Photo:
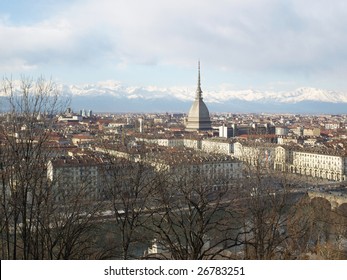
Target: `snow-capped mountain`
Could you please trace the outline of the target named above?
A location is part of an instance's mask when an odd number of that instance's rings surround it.
[[[226,100],[236,99],[245,101],[254,102],[254,101],[261,102],[268,102],[291,103],[295,103],[307,101],[325,102],[332,103],[347,103],[347,93],[338,92],[334,91],[328,91],[319,89],[311,88],[299,88],[293,91],[283,92],[266,91],[264,92],[252,90],[236,91],[215,92],[214,95],[218,96],[220,101],[222,102]],[[206,98],[211,94],[212,93],[207,93]]]
[[[91,108],[95,111],[176,111],[186,112],[190,108],[191,102],[195,97],[195,87],[173,87],[165,88],[153,86],[143,87],[126,86],[119,82],[115,81],[107,81],[93,84],[75,85],[60,85],[61,91],[66,94],[71,95],[73,107],[82,108]],[[203,93],[204,100],[211,111],[258,112],[277,112],[312,113],[347,113],[347,92],[341,92],[324,90],[320,89],[303,87],[292,91],[271,91],[241,90],[237,91],[228,89],[223,89],[212,91],[205,90]]]
[[[268,91],[246,90],[235,91],[233,90],[207,91],[203,92],[204,100],[208,103],[220,103],[232,100],[239,100],[253,102],[269,102],[292,103],[296,103],[306,101],[312,101],[334,103],[347,103],[347,92],[328,91],[320,89],[303,87],[292,91],[283,92]],[[64,85],[60,86],[62,91],[73,96],[96,96],[107,95],[115,97],[133,99],[139,98],[147,100],[166,98],[173,98],[184,101],[189,101],[194,99],[195,95],[195,88],[172,87],[168,88],[162,88],[153,86],[145,87],[137,87],[125,86],[118,82],[112,81],[107,81],[94,84],[74,85],[68,86]]]
[[[144,87],[128,86],[116,81],[105,81],[92,84],[74,85],[67,85],[59,84],[58,89],[65,95],[71,97],[71,106],[76,110],[85,108],[100,112],[186,112],[190,109],[191,104],[195,97],[195,86],[187,87],[162,87],[150,86]],[[204,100],[211,112],[252,112],[305,113],[347,113],[347,92],[331,91],[313,88],[304,87],[291,91],[277,91],[241,90],[238,91],[222,87],[216,90],[205,90],[203,93]]]

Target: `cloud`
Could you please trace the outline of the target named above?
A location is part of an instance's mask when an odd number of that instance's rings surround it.
[[[71,33],[68,28],[68,27],[61,23],[52,24],[43,22],[33,26],[16,26],[8,24],[1,24],[0,29],[0,35],[3,39],[0,48],[0,62],[1,67],[9,67],[13,63],[16,65],[15,61],[22,61],[23,65],[27,64],[34,66],[38,64],[50,61],[54,57],[59,54],[61,54],[67,49],[71,48]]]
[[[0,47],[0,70],[9,69],[38,69],[43,65],[54,68],[57,64],[68,70],[71,65],[83,73],[85,67],[93,67],[100,72],[105,68],[110,67],[119,72],[129,69],[134,65],[171,65],[175,67],[195,67],[197,59],[201,59],[206,67],[213,69],[223,69],[226,77],[238,72],[247,75],[256,73],[260,76],[266,74],[270,76],[275,73],[300,76],[313,82],[318,78],[324,77],[329,82],[335,81],[347,74],[347,39],[345,35],[347,30],[347,11],[345,2],[337,0],[328,2],[308,0],[304,1],[294,0],[288,1],[266,0],[253,1],[249,0],[232,1],[222,0],[218,1],[150,0],[145,1],[137,0],[86,0],[65,2],[63,8],[56,7],[56,12],[47,13],[47,17],[27,25],[19,25],[11,22],[11,16],[6,15],[0,22],[0,37],[4,38]]]

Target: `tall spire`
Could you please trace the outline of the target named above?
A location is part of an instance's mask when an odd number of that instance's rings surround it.
[[[186,130],[189,131],[197,131],[210,130],[212,129],[211,124],[211,122],[208,109],[202,98],[201,82],[200,71],[200,61],[198,61],[198,80],[195,99],[189,111],[187,120],[186,125]]]
[[[196,93],[196,99],[202,99],[201,81],[200,78],[200,59],[198,62],[198,83]]]

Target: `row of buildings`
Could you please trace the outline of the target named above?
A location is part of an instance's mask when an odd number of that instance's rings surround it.
[[[255,166],[260,165],[264,170],[268,169],[328,180],[341,182],[347,180],[347,155],[344,149],[329,148],[325,146],[319,147],[305,147],[298,145],[278,145],[270,143],[266,143],[243,141],[228,141],[220,139],[181,139],[174,141],[158,141],[151,139],[150,143],[146,143],[144,139],[139,139],[127,146],[121,145],[95,146],[92,153],[88,150],[57,157],[48,162],[48,177],[51,182],[59,181],[61,186],[69,184],[87,184],[92,198],[101,199],[107,199],[107,194],[105,180],[105,171],[110,163],[105,155],[123,159],[129,162],[140,162],[152,167],[153,172],[165,172],[176,176],[183,175],[187,178],[204,175],[209,177],[214,182],[229,180],[231,182],[242,178],[245,165]]]
[[[131,173],[135,164],[142,164],[147,166],[147,170],[151,170],[153,177],[156,174],[164,175],[173,180],[195,180],[203,177],[206,183],[215,188],[220,184],[227,185],[242,177],[242,162],[229,156],[225,155],[194,150],[190,148],[180,147],[166,147],[153,145],[124,147],[123,145],[109,145],[107,146],[96,146],[92,155],[88,150],[84,155],[83,150],[78,154],[73,154],[56,157],[50,160],[47,165],[47,176],[53,187],[59,188],[63,196],[65,188],[71,188],[74,186],[84,186],[88,193],[88,197],[92,199],[103,200],[108,200],[109,187],[117,181],[122,180],[124,177],[119,176],[119,172],[126,173],[128,168],[128,176],[137,176]],[[62,196],[57,196],[56,200],[62,200]],[[109,160],[116,157],[119,160]]]

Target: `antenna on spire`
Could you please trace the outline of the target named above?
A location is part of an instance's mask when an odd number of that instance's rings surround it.
[[[200,60],[198,60],[198,83],[196,93],[196,98],[197,98],[201,99],[202,97],[201,83],[200,74]]]
[[[198,85],[200,88],[201,83],[200,82],[200,59],[198,62]]]

